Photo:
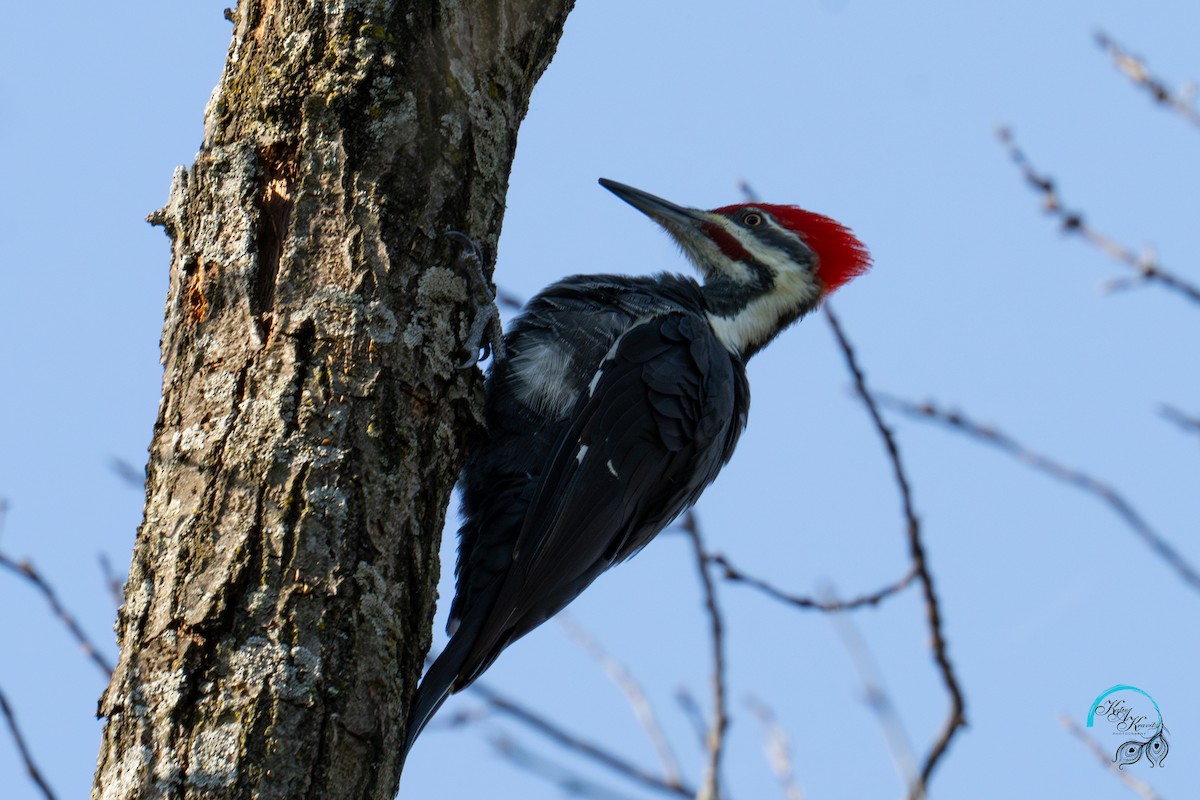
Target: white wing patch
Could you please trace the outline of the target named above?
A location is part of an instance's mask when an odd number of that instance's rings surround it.
[[[540,415],[558,418],[569,410],[576,400],[571,381],[571,358],[556,342],[541,341],[534,343],[513,357],[512,364],[515,379],[514,383],[517,398]]]
[[[608,362],[607,357],[604,363],[603,361],[601,366],[595,373],[588,386],[588,396],[590,397],[593,395],[597,385],[603,374],[603,364]]]
[[[589,448],[589,446],[585,444],[580,444],[576,457],[577,464],[581,464]]]
[[[619,478],[619,475],[614,465],[613,461],[610,458],[607,462],[607,468],[611,475],[615,478]]]

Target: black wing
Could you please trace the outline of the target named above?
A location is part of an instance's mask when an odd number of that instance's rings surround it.
[[[641,322],[622,335],[601,364],[588,392],[578,400],[572,424],[558,441],[532,498],[507,575],[482,623],[454,687],[460,689],[485,670],[505,646],[560,610],[607,568],[637,552],[700,495],[730,457],[744,424],[749,398],[743,365],[717,341],[703,318],[674,312]]]

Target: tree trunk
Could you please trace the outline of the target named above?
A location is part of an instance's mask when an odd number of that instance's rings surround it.
[[[447,230],[466,231],[494,254],[519,124],[533,87],[551,57],[573,0],[432,0],[428,2],[243,0],[232,17],[235,30],[224,73],[206,111],[205,138],[192,170],[176,172],[167,205],[150,219],[166,228],[173,246],[162,346],[163,394],[150,452],[145,518],[138,534],[119,622],[120,663],[99,705],[105,728],[92,798],[393,798],[407,711],[430,640],[439,538],[465,438],[480,423],[481,387],[478,371],[456,369],[473,348],[466,336],[482,302]]]

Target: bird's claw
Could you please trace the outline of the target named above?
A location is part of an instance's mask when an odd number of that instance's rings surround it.
[[[471,237],[457,230],[448,230],[445,235],[460,242],[468,249],[469,254],[460,255],[460,259],[464,259],[473,260],[476,269],[482,272],[483,254],[481,245]]]
[[[473,349],[467,360],[458,365],[458,369],[469,369],[490,355],[497,361],[503,361],[506,355],[499,313],[496,303],[496,296],[483,272],[483,252],[479,243],[462,232],[451,230],[446,235],[462,243],[466,247],[459,258],[460,265],[470,279],[478,304],[479,310],[467,335],[467,340]]]
[[[469,343],[480,343],[468,359],[457,367],[461,369],[469,369],[490,355],[494,355],[500,361],[504,360],[506,354],[503,340],[500,330],[500,323],[498,310],[493,301],[479,312],[473,322],[467,337]]]

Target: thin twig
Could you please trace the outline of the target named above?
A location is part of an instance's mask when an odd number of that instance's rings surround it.
[[[723,554],[717,553],[708,555],[709,561],[720,566],[723,570],[723,577],[728,581],[747,585],[776,600],[799,608],[830,612],[855,610],[866,607],[879,605],[883,600],[908,588],[917,578],[916,569],[911,567],[901,579],[874,592],[843,601],[818,600],[808,597],[789,594],[761,579],[749,575],[734,567]]]
[[[738,180],[738,188],[742,193],[746,202],[749,203],[759,203],[759,197],[756,191],[750,183],[744,179]]]
[[[696,515],[691,509],[683,516],[682,527],[692,541],[709,621],[713,668],[713,710],[707,738],[708,759],[703,786],[696,800],[716,800],[720,797],[721,765],[726,733],[729,723],[727,707],[723,618],[718,604],[715,585],[709,572],[706,554]]]
[[[581,797],[596,800],[631,800],[630,796],[616,792],[523,747],[512,738],[502,735],[490,737],[491,744],[508,760],[515,765],[527,770],[556,785],[569,797]]]
[[[1127,772],[1118,768],[1108,753],[1104,752],[1092,738],[1072,720],[1066,714],[1060,714],[1059,722],[1071,735],[1088,749],[1108,772],[1113,775],[1129,788],[1145,800],[1162,800],[1160,796],[1148,785]]]
[[[123,590],[123,580],[117,573],[107,555],[103,553],[98,555],[99,566],[107,589],[115,607],[120,608],[124,601]]]
[[[23,578],[32,585],[41,593],[52,610],[80,645],[86,655],[106,677],[111,677],[113,667],[81,628],[73,616],[65,609],[53,588],[28,560],[17,561],[0,552],[0,568],[6,569]]]
[[[520,311],[524,306],[524,301],[518,296],[500,287],[496,287],[495,302],[498,307],[505,308],[516,311]]]
[[[444,712],[436,716],[428,723],[427,730],[448,730],[460,728],[475,724],[487,719],[491,716],[491,711],[485,706],[481,705],[457,709],[452,713]]]
[[[804,800],[804,794],[795,777],[795,769],[791,749],[790,737],[775,715],[767,705],[751,697],[746,702],[752,714],[757,718],[764,729],[764,748],[767,760],[778,780],[785,800]]]
[[[1196,89],[1194,83],[1186,84],[1184,89],[1174,93],[1163,80],[1151,74],[1145,62],[1140,58],[1131,54],[1101,30],[1095,34],[1096,43],[1109,54],[1118,70],[1129,78],[1133,83],[1146,91],[1155,102],[1177,113],[1194,126],[1200,129],[1200,110],[1196,105]]]
[[[674,696],[678,705],[691,727],[701,750],[705,750],[707,746],[707,723],[696,699],[686,686],[678,686]]]
[[[144,467],[139,469],[123,459],[113,456],[109,460],[109,468],[129,489],[144,490],[145,486],[146,475]]]
[[[673,783],[663,779],[620,757],[598,745],[567,731],[545,717],[521,705],[476,681],[471,687],[471,691],[482,699],[494,710],[517,720],[563,747],[580,754],[633,782],[668,795],[687,798],[697,797],[695,789],[681,782]]]
[[[856,670],[863,685],[867,705],[879,721],[899,776],[906,786],[916,786],[918,778],[916,758],[901,719],[886,689],[879,669],[866,643],[848,615],[833,614],[830,618],[839,637]]]
[[[910,800],[923,797],[931,776],[958,729],[966,725],[964,698],[948,654],[948,649],[943,632],[940,607],[932,575],[928,567],[919,520],[915,512],[910,485],[893,433],[884,422],[874,396],[867,386],[864,375],[856,360],[854,352],[828,302],[823,308],[854,380],[855,391],[864,404],[888,454],[901,498],[913,566],[922,587],[931,637],[931,647],[951,702],[951,707],[941,732],[926,758],[917,783],[910,788]]]
[[[559,622],[568,635],[594,659],[612,683],[622,692],[635,716],[659,757],[663,767],[665,781],[677,785],[681,783],[682,774],[677,758],[644,690],[625,666],[607,652],[596,640],[567,614],[559,614]]]
[[[1024,153],[1016,144],[1014,135],[1009,128],[1001,127],[997,134],[1013,162],[1020,170],[1027,183],[1043,197],[1043,210],[1060,221],[1063,232],[1078,235],[1107,254],[1112,258],[1136,271],[1139,282],[1157,283],[1178,293],[1196,303],[1200,303],[1200,288],[1175,274],[1163,269],[1153,248],[1146,248],[1140,254],[1123,245],[1089,225],[1080,211],[1067,209],[1062,203],[1053,180],[1035,170]]]
[[[1166,419],[1170,421],[1186,432],[1196,434],[1200,434],[1200,417],[1191,416],[1186,414],[1178,409],[1168,405],[1162,405],[1160,408],[1160,414]]]
[[[1009,435],[991,426],[983,426],[971,420],[960,412],[944,410],[929,402],[919,404],[888,396],[880,395],[881,402],[913,418],[936,422],[1007,453],[1042,473],[1094,496],[1106,504],[1156,555],[1170,566],[1191,588],[1200,591],[1200,574],[1177,550],[1152,528],[1130,502],[1109,485],[1080,470],[1066,466],[1024,445]]]
[[[33,758],[5,693],[0,688],[0,711],[15,742],[16,746],[26,770],[31,780],[40,790],[43,796],[49,800],[56,800],[56,796],[46,781]]]
[[[53,611],[80,645],[86,654],[104,674],[106,678],[110,678],[113,668],[59,600],[53,588],[28,560],[19,561],[0,552],[0,567],[8,570],[20,576],[39,590]],[[5,498],[0,498],[0,536],[2,536],[7,517],[8,503]]]

